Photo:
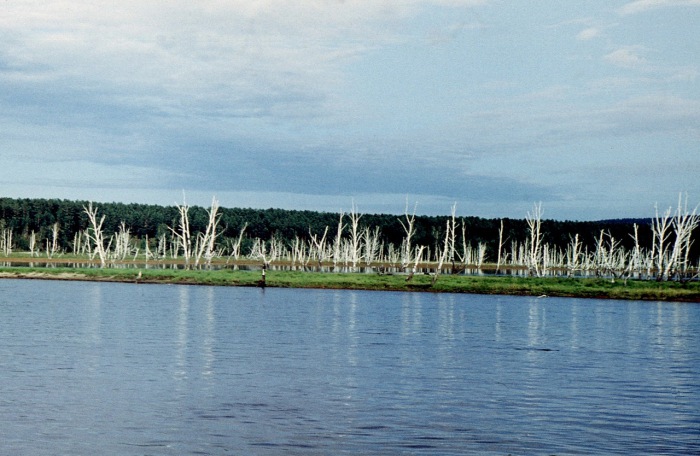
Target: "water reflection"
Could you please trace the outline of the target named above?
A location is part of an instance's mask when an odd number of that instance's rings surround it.
[[[205,302],[203,303],[204,313],[204,333],[202,343],[202,357],[204,361],[202,371],[203,375],[208,376],[213,374],[213,365],[215,360],[214,349],[216,343],[215,306],[215,290],[212,286],[205,290]]]
[[[402,308],[401,311],[401,328],[402,336],[407,337],[411,335],[420,334],[422,327],[422,302],[418,293],[406,293],[401,295]]]
[[[0,440],[6,454],[378,454],[699,454],[700,392],[700,308],[691,305],[483,296],[270,289],[266,290],[201,287],[35,283],[2,282],[0,316],[0,368],[3,377],[0,407]]]
[[[86,299],[86,334],[91,344],[97,344],[101,341],[102,309],[102,301],[103,303],[102,293],[103,287],[96,284],[89,284],[93,286],[86,285],[88,295]]]
[[[570,335],[570,345],[569,343],[571,349],[576,349],[580,348],[579,339],[579,313],[580,311],[579,300],[572,298],[570,306],[571,319],[569,327]]]
[[[456,295],[449,295],[444,295],[440,297],[438,307],[438,315],[439,319],[438,328],[438,334],[446,341],[455,341],[455,309]]]
[[[494,336],[496,342],[500,342],[502,338],[502,303],[500,299],[495,303],[495,319]]]
[[[177,348],[176,353],[176,361],[175,380],[183,380],[187,378],[188,372],[187,361],[188,343],[189,323],[188,325],[190,301],[190,287],[179,287],[178,292],[179,297],[178,306],[176,333],[177,338],[176,343]]]
[[[546,328],[546,308],[543,304],[544,300],[539,298],[530,298],[528,320],[528,340],[527,342],[529,347],[541,347],[543,342],[542,337]]]

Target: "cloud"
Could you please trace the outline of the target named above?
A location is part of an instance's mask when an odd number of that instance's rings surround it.
[[[604,60],[619,67],[630,69],[649,69],[649,62],[644,58],[639,55],[639,52],[643,50],[643,48],[639,46],[626,46],[618,49],[604,56]]]
[[[476,0],[5,1],[0,17],[0,159],[9,164],[0,174],[15,186],[26,179],[32,184],[43,180],[57,186],[160,189],[173,192],[167,203],[178,199],[181,191],[272,195],[265,205],[275,205],[274,195],[304,195],[304,199],[348,199],[349,195],[399,195],[395,204],[403,210],[403,194],[429,195],[432,200],[496,201],[560,199],[564,169],[572,160],[581,166],[590,154],[606,164],[607,141],[635,143],[640,132],[685,140],[696,135],[699,120],[692,84],[700,74],[691,61],[674,61],[696,49],[684,44],[681,26],[675,31],[681,38],[668,41],[683,52],[670,52],[665,42],[627,41],[625,28],[611,25],[608,8],[588,10],[586,19],[560,21],[573,17],[569,9],[549,11],[496,1],[486,15],[470,9],[493,2]],[[645,46],[606,47],[603,68],[592,56],[611,43],[644,43]],[[629,11],[672,2],[628,2]],[[543,32],[524,25],[555,23]],[[599,141],[590,152],[579,144]],[[492,204],[492,212],[508,203]]]
[[[30,1],[5,3],[0,21],[0,83],[18,85],[79,90],[106,104],[137,107],[155,117],[245,118],[250,119],[333,119],[343,112],[347,100],[338,99],[338,90],[345,82],[345,69],[361,56],[405,39],[404,20],[419,14],[427,8],[469,8],[487,3],[483,0],[398,0],[390,2],[367,0],[344,1],[314,0],[299,2],[276,0],[216,2],[160,1],[141,2],[129,0],[117,3],[100,1],[86,4],[67,1]]]
[[[700,6],[700,0],[637,0],[626,4],[618,10],[620,14],[625,15],[635,14],[645,12],[654,9],[682,6]]]
[[[689,133],[697,138],[700,137],[700,100],[684,98],[672,95],[662,95],[652,94],[641,96],[633,97],[616,104],[601,114],[606,118],[611,128],[620,128],[627,134],[670,132],[684,132]]]
[[[590,27],[583,30],[577,34],[576,38],[581,41],[586,41],[591,40],[599,36],[601,33],[600,29],[599,29],[595,27]]]
[[[30,159],[25,158],[14,162],[12,169],[3,169],[0,173],[0,183],[6,186],[12,186],[19,185],[23,186],[42,185],[77,189],[98,187],[119,189],[139,187],[144,188],[156,188],[164,181],[173,180],[173,176],[161,169],[114,163],[104,164],[81,160],[53,161]],[[77,174],[75,170],[81,170]]]

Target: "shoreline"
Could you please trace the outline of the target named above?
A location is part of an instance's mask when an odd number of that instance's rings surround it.
[[[268,271],[263,284],[260,271],[240,270],[193,270],[114,268],[81,268],[63,267],[47,268],[3,267],[0,271],[0,279],[51,280],[145,284],[201,285],[279,288],[340,289],[356,290],[509,295],[540,297],[558,297],[681,302],[700,303],[700,282],[685,283],[630,280],[626,281],[613,281],[606,279],[546,277],[547,278],[499,276],[440,275],[434,284],[429,275],[416,275],[409,282],[406,275],[387,275],[355,273],[336,273],[301,271]]]

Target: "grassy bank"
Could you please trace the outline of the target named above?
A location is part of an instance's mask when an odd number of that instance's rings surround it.
[[[406,276],[351,273],[326,273],[291,271],[267,271],[265,287],[344,289],[395,291],[414,291],[546,296],[700,302],[700,282],[689,283],[640,281],[633,280],[612,282],[608,279],[586,279],[515,277],[508,276],[486,277],[455,275],[441,275],[433,286],[431,276],[417,274],[410,282],[406,282]],[[36,268],[24,267],[0,268],[0,278],[15,278],[128,282],[135,283],[163,283],[226,286],[260,286],[261,271],[245,271],[226,269],[207,271],[203,270],[91,268],[47,267]]]

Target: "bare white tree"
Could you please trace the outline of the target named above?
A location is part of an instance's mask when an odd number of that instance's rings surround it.
[[[197,248],[195,251],[195,267],[197,267],[203,256],[207,268],[210,268],[212,260],[215,254],[215,242],[220,233],[217,232],[218,226],[221,216],[219,212],[219,203],[216,197],[213,197],[211,205],[209,210],[207,210],[208,216],[208,223],[204,233],[199,233],[197,240]]]
[[[311,242],[312,252],[309,256],[313,256],[317,262],[319,268],[321,267],[323,262],[326,258],[327,250],[326,242],[328,230],[328,226],[326,226],[322,237],[319,240],[317,234],[311,233],[311,229],[309,228],[310,240]]]
[[[599,274],[610,276],[613,281],[620,276],[627,270],[627,253],[620,247],[620,241],[615,239],[610,232],[606,232],[602,229],[596,244],[596,249],[593,254],[595,267]]]
[[[679,193],[678,206],[674,215],[671,223],[675,237],[668,261],[666,263],[661,276],[663,280],[668,280],[676,276],[680,278],[688,272],[689,262],[689,254],[692,243],[691,237],[693,232],[697,227],[700,221],[700,217],[697,213],[698,205],[690,212],[688,211],[687,194],[684,201]]]
[[[113,239],[114,248],[111,254],[112,258],[116,260],[123,260],[132,253],[130,229],[127,228],[125,222],[121,221],[118,232],[114,234]]]
[[[287,247],[281,236],[276,234],[277,235],[273,235],[269,241],[270,250],[269,251],[269,261],[277,261],[281,259],[289,256]]]
[[[339,221],[337,227],[336,236],[333,243],[333,261],[334,269],[341,260],[341,256],[343,249],[343,239],[342,237],[345,226],[347,226],[343,224],[344,211],[340,211],[339,217]]]
[[[256,260],[262,260],[264,268],[268,267],[271,260],[269,256],[268,248],[266,242],[256,237],[253,241],[253,245],[250,252],[249,257]]]
[[[541,203],[535,203],[532,213],[528,212],[527,214],[526,221],[529,228],[530,236],[528,242],[528,253],[527,264],[530,274],[538,277],[544,274],[541,267],[543,257],[542,244],[541,221],[543,213]]]
[[[32,230],[29,238],[29,242],[30,256],[32,257],[40,255],[37,251],[36,233]]]
[[[86,231],[86,234],[100,260],[100,265],[103,269],[106,264],[107,254],[104,243],[103,226],[105,215],[102,215],[98,222],[97,216],[98,210],[97,206],[93,208],[92,202],[89,202],[88,207],[83,206],[84,211],[87,215],[89,220],[89,227]]]
[[[83,238],[87,230],[83,231],[78,231],[74,234],[73,241],[72,246],[73,244],[73,255],[81,255],[85,254],[86,247],[89,247]]]
[[[190,259],[192,255],[192,247],[189,220],[189,207],[186,202],[185,197],[183,192],[183,204],[181,205],[175,204],[180,216],[178,228],[168,227],[176,240],[178,244],[178,248],[174,250],[177,252],[181,247],[185,260],[185,268],[190,269]]]
[[[504,224],[502,219],[500,220],[499,237],[497,253],[497,258],[496,273],[498,274],[502,260],[502,253],[504,241],[503,238]]]
[[[652,251],[652,256],[655,260],[655,267],[658,281],[663,279],[663,272],[666,268],[666,263],[668,255],[668,248],[667,244],[671,231],[671,210],[670,206],[663,215],[659,215],[658,205],[655,205],[655,216],[652,220],[652,232],[653,236]]]
[[[432,278],[432,285],[435,284],[442,270],[444,263],[448,257],[449,252],[450,232],[450,227],[451,223],[449,219],[446,223],[446,230],[442,249],[438,252],[437,250],[435,254],[438,254],[438,263]]]
[[[310,259],[311,250],[313,245],[309,244],[308,247],[306,242],[298,236],[295,237],[292,243],[291,254],[291,264],[292,268],[295,268],[298,262],[303,268],[306,268]]]
[[[451,218],[448,220],[446,238],[447,242],[446,246],[447,252],[446,261],[449,261],[451,264],[451,272],[454,273],[456,272],[456,230],[457,226],[456,219],[456,203],[454,203],[451,208]],[[466,233],[465,236],[466,239]]]
[[[351,211],[349,215],[350,219],[350,258],[353,270],[356,270],[358,262],[361,260],[362,254],[361,238],[362,234],[359,228],[359,221],[363,216],[357,212],[357,208],[353,200],[351,208]]]
[[[156,250],[156,257],[160,259],[165,259],[167,256],[168,244],[166,234],[162,233],[158,238]]]
[[[634,239],[634,246],[632,251],[630,254],[629,263],[628,267],[630,276],[637,275],[635,276],[640,277],[642,272],[643,266],[643,259],[642,250],[639,241],[638,226],[635,222],[633,225],[633,234],[629,235]]]
[[[423,253],[425,246],[420,245],[422,246],[417,246],[416,249],[414,256],[414,262],[410,272],[407,277],[406,280],[407,282],[411,280],[414,276],[417,271],[418,265],[422,259]]]
[[[480,242],[479,241],[477,248],[477,260],[476,265],[478,269],[481,269],[484,263],[486,257],[487,247],[486,243]]]
[[[408,200],[406,200],[405,214],[406,224],[400,218],[399,220],[406,234],[402,243],[401,250],[401,265],[404,270],[413,260],[411,257],[413,253],[412,242],[412,238],[414,234],[415,216],[417,206],[417,202],[415,203],[413,211],[410,216],[408,212]]]
[[[0,248],[5,256],[9,256],[12,252],[13,246],[13,234],[12,230],[8,228],[4,228],[0,237]]]
[[[581,269],[582,253],[582,243],[580,242],[578,233],[572,238],[570,238],[570,243],[567,249],[566,254],[566,264],[567,274],[569,277],[573,276],[576,272]]]
[[[149,241],[149,237],[146,233],[144,245],[144,255],[147,262],[156,256],[151,252],[150,247]]]
[[[366,265],[369,266],[377,260],[380,252],[380,230],[378,226],[372,230],[367,226],[362,232],[362,237],[364,244],[364,253],[363,257]]]
[[[52,238],[50,244],[47,238],[47,258],[52,258],[58,250],[58,238],[60,227],[58,221],[52,225]]]
[[[238,238],[234,241],[229,241],[230,252],[229,257],[229,261],[232,257],[234,260],[238,260],[241,254],[241,246],[245,231],[247,227],[247,221],[243,226],[239,232]]]

